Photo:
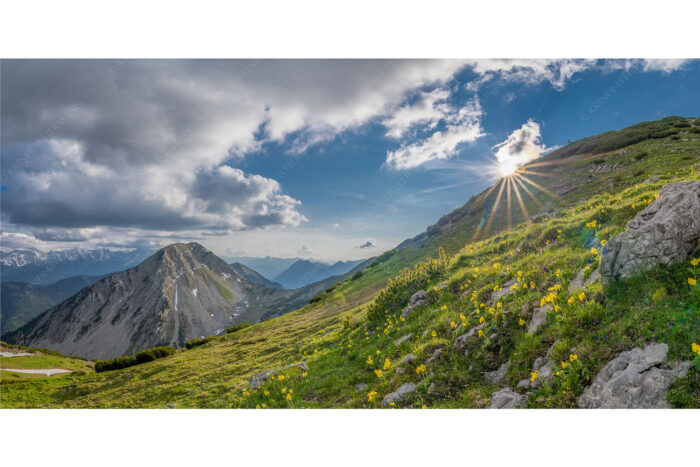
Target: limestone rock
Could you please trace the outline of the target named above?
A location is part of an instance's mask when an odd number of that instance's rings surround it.
[[[440,358],[442,352],[441,349],[436,349],[432,355],[427,361],[426,359],[426,364],[432,363],[434,361]]]
[[[407,354],[400,362],[400,364],[408,364],[415,360],[417,358],[412,354]]]
[[[477,335],[478,331],[484,327],[486,323],[482,323],[468,331],[468,332],[459,336],[454,340],[453,345],[454,348],[462,348],[466,347],[469,342],[472,338]]]
[[[486,381],[492,384],[498,384],[502,382],[505,377],[510,365],[510,362],[507,362],[502,365],[496,370],[491,372],[487,372],[483,375]]]
[[[251,389],[256,389],[262,385],[265,382],[274,376],[281,371],[288,369],[296,368],[300,370],[300,372],[307,372],[308,368],[305,362],[299,362],[284,367],[273,370],[266,370],[262,372],[257,373],[251,376],[249,380],[249,385]]]
[[[608,285],[612,280],[629,277],[636,273],[661,264],[670,264],[684,261],[697,247],[700,239],[700,180],[667,184],[660,191],[656,200],[629,222],[626,231],[609,240],[602,249],[599,268],[604,286]]]
[[[591,384],[578,399],[578,406],[584,408],[667,408],[666,391],[673,381],[677,378],[685,376],[690,366],[690,362],[672,363],[667,361],[668,346],[663,343],[648,344],[644,349],[638,348],[623,352],[602,368]]]
[[[364,383],[360,383],[356,385],[357,390],[360,391],[366,391],[368,387],[368,385]]]
[[[503,297],[508,296],[515,291],[510,288],[518,282],[513,278],[508,281],[501,286],[499,290],[493,291],[490,296],[490,304],[492,305],[494,304]]]
[[[395,346],[399,346],[403,343],[410,339],[413,335],[414,334],[410,333],[408,334],[403,336],[395,342]]]
[[[591,273],[587,279],[585,277],[585,267],[579,271],[574,279],[569,283],[568,290],[571,293],[578,290],[581,290],[598,281],[602,279],[598,268],[591,272]]]
[[[383,399],[382,402],[383,405],[388,406],[392,403],[399,403],[404,401],[406,397],[416,391],[416,385],[412,383],[406,383],[401,386],[395,391],[386,395]]]
[[[404,309],[400,317],[406,318],[414,308],[424,305],[428,302],[427,297],[425,290],[420,290],[413,294],[410,299],[408,305]]]
[[[511,388],[506,388],[492,394],[492,397],[489,406],[490,409],[506,409],[522,407],[526,405],[528,397],[527,395],[522,395],[515,392]]]
[[[544,306],[535,308],[532,317],[528,326],[528,332],[531,334],[535,333],[540,327],[544,325],[546,321],[546,317],[547,313],[553,309],[552,305],[548,304]]]

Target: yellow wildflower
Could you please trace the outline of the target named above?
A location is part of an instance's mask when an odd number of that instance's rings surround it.
[[[378,393],[376,391],[372,391],[368,393],[368,402],[374,402],[376,397]]]
[[[583,302],[586,298],[585,293],[583,292],[581,292],[578,297],[581,302]]]
[[[697,280],[693,278],[688,278],[688,281],[689,285],[693,286],[697,284]]]
[[[307,376],[307,372],[304,372],[301,374],[302,378],[306,378]]]
[[[485,335],[481,329],[478,332],[478,336],[481,337],[485,337]]]
[[[692,345],[691,347],[693,352],[699,354],[700,356],[700,345],[699,345],[696,343],[692,343]]]
[[[269,396],[270,394],[271,393],[267,390],[264,390],[264,394],[265,396]]]
[[[374,369],[375,375],[376,373],[377,378],[382,378],[383,374],[382,370],[378,369],[376,369],[375,371]]]
[[[387,370],[391,367],[391,363],[389,359],[387,357],[384,362],[383,369],[383,370]]]
[[[368,365],[372,365],[373,363],[373,358],[370,356],[369,355],[366,361],[366,362]]]
[[[561,362],[562,369],[566,369],[566,368],[569,364],[568,362],[564,361]]]
[[[594,248],[592,248],[591,251],[591,253],[595,255],[598,254],[597,250]]]
[[[285,376],[283,375],[279,375],[278,378],[279,381],[283,381],[285,378]]]
[[[524,326],[526,323],[521,317],[519,320],[519,324],[520,326]]]
[[[572,361],[572,363],[579,358],[578,357],[578,356],[574,354],[570,354],[569,359],[571,363]]]
[[[287,393],[286,399],[287,401],[291,401],[292,400],[292,396],[290,392],[288,395]]]
[[[435,331],[433,331],[432,330],[431,335],[433,338],[437,337],[437,335]]]
[[[285,387],[281,389],[281,391],[284,395],[286,393],[287,389],[286,387]]]
[[[532,372],[531,373],[530,381],[533,382],[534,382],[534,380],[540,377],[539,373],[536,371]]]
[[[417,374],[422,376],[426,374],[426,368],[424,364],[420,364],[416,369],[416,372]]]
[[[450,327],[453,329],[457,328],[458,326],[453,320],[450,324]]]
[[[480,316],[479,323],[483,323],[485,322],[485,318],[482,316],[481,318]]]
[[[700,258],[693,258],[691,261],[691,265],[694,266],[698,266],[699,263],[700,265]]]

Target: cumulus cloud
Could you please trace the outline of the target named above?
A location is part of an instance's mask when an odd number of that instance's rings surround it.
[[[522,126],[511,133],[506,140],[494,146],[493,149],[497,149],[495,156],[499,164],[507,169],[513,169],[523,165],[541,156],[546,151],[546,147],[541,141],[541,136],[540,125],[532,120],[528,120]]]
[[[690,61],[686,59],[645,59],[643,67],[644,71],[660,71],[666,73],[670,73],[680,69]]]
[[[453,60],[407,61],[350,60],[344,61],[304,60],[126,60],[35,60],[3,62],[0,79],[3,98],[2,183],[8,188],[1,200],[4,221],[30,227],[48,239],[52,228],[79,229],[102,226],[165,230],[207,229],[212,231],[253,229],[271,226],[295,226],[306,219],[299,211],[299,201],[283,193],[278,181],[232,168],[225,164],[260,150],[265,142],[284,142],[296,152],[381,116],[400,106],[406,94],[424,86],[440,85],[450,79],[465,63]]]
[[[376,246],[376,242],[375,244],[374,240],[369,240],[364,243],[356,247],[357,248],[361,249],[372,248]]]
[[[481,125],[482,110],[477,99],[472,99],[463,107],[456,109],[449,107],[445,109],[441,120],[445,127],[435,131],[427,137],[414,142],[402,145],[399,149],[387,152],[385,164],[388,168],[401,170],[414,168],[431,161],[447,159],[455,155],[460,144],[473,142],[484,135]]]
[[[410,128],[420,124],[429,129],[434,128],[438,123],[442,119],[448,114],[450,108],[445,101],[450,95],[449,90],[439,88],[429,92],[421,92],[416,102],[402,106],[388,118],[381,123],[387,128],[386,136],[393,138],[401,138],[408,132]]]

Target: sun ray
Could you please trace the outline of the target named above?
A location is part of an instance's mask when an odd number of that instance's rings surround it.
[[[504,190],[505,184],[505,179],[502,179],[500,183],[500,187],[495,201],[490,214],[488,220],[485,230],[486,233],[488,233],[493,222],[495,218],[496,211],[497,211],[500,205],[500,200],[502,196]]]
[[[537,199],[527,187],[519,178],[520,177],[515,177],[514,179],[520,186],[530,197],[535,203],[538,207],[542,207],[542,203]]]
[[[517,177],[513,177],[513,181],[512,182],[514,191],[518,202],[520,206],[521,212],[523,216],[523,221],[524,221],[530,218],[529,212],[528,211],[524,203],[517,185],[516,183],[517,179]]]
[[[557,200],[560,200],[559,196],[555,194],[549,190],[545,188],[521,174],[520,173],[520,178],[524,181],[530,184],[544,193],[553,198]]]
[[[500,198],[500,194],[503,190],[502,185],[505,179],[501,179],[489,189],[486,194],[485,199],[488,199],[488,197],[497,187],[501,186],[500,190],[494,203],[491,207],[491,211],[487,208],[484,213],[481,220],[476,229],[472,237],[472,242],[476,239],[481,231],[485,226],[490,217],[493,213],[493,210],[498,202]]]
[[[506,193],[507,211],[507,228],[510,230],[512,226],[512,217],[511,200],[512,180],[513,176],[507,176],[507,189]]]

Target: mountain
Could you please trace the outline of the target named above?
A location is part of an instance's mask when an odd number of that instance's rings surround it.
[[[37,285],[29,283],[13,281],[0,284],[0,298],[1,302],[0,313],[0,335],[16,330],[36,317],[46,310],[78,292],[83,288],[93,284],[106,276],[77,276],[61,280],[55,283],[47,285]]]
[[[344,274],[365,260],[361,260],[344,262],[337,262],[331,265],[300,259],[294,263],[287,269],[275,277],[274,280],[282,284],[285,288],[292,289],[298,288],[317,281],[320,281],[332,276]]]
[[[637,134],[636,128],[616,130],[586,140],[594,144],[584,149],[579,141],[535,161],[468,200],[463,206],[442,216],[425,231],[381,255],[298,310],[216,338],[205,345],[166,358],[114,372],[36,379],[2,384],[2,407],[176,407],[367,408],[386,406],[444,408],[480,408],[499,405],[535,408],[576,408],[584,395],[589,402],[596,386],[627,405],[646,399],[673,407],[700,407],[700,326],[700,276],[695,261],[671,262],[604,287],[593,275],[598,266],[603,241],[610,243],[629,228],[631,220],[646,217],[657,196],[669,185],[700,180],[700,120],[676,117],[655,122],[653,131]],[[264,371],[279,372],[287,377],[265,382],[267,392],[247,390],[251,376]],[[401,315],[414,294],[425,289],[427,302]],[[667,391],[658,388],[672,382]],[[302,374],[298,362],[306,363]]]
[[[244,265],[260,274],[266,278],[272,280],[298,260],[300,258],[282,258],[266,256],[267,257],[250,257],[244,256],[242,257],[236,257],[226,258],[229,263],[239,263]]]
[[[92,249],[79,249],[43,252],[33,249],[14,250],[9,252],[0,252],[0,272],[3,282],[16,281],[27,282],[37,284],[50,284],[65,278],[77,276],[97,276],[127,269],[136,265],[154,252],[149,249],[140,248],[127,251],[111,250],[107,248]]]
[[[265,285],[270,287],[274,287],[283,288],[282,284],[270,280],[266,278],[262,275],[250,268],[241,263],[236,262],[231,264],[231,267],[242,277],[251,282],[258,284]]]
[[[164,344],[180,347],[190,338],[220,334],[231,325],[244,322],[255,322],[284,314],[307,304],[309,299],[345,277],[341,275],[294,290],[289,290],[249,281],[233,267],[199,244],[194,243],[176,243],[163,248],[134,268],[104,278],[50,309],[20,328],[3,336],[8,342],[51,349],[66,354],[83,356],[89,358],[109,358]],[[246,275],[255,275],[254,271],[244,270]]]

